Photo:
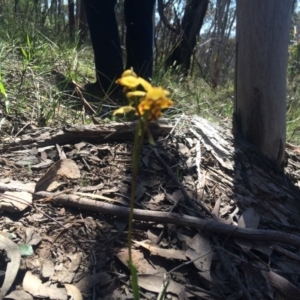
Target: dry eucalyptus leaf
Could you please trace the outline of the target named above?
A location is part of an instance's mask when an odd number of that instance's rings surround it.
[[[55,192],[57,190],[61,187],[67,184],[66,183],[66,182],[53,181],[53,183],[52,181],[48,187],[47,186],[47,191],[50,192]]]
[[[83,253],[81,252],[76,252],[76,253],[68,255],[68,257],[70,260],[70,264],[68,266],[68,270],[71,271],[77,271],[77,269],[78,269],[83,256]]]
[[[43,160],[39,163],[32,166],[31,167],[32,170],[36,170],[43,169],[50,167],[53,163],[54,162],[50,159],[45,159]]]
[[[259,215],[257,214],[253,208],[249,207],[243,212],[238,222],[238,226],[240,227],[247,228],[252,228],[254,229],[258,227],[260,219]]]
[[[263,272],[262,273],[268,280],[271,285],[278,291],[282,298],[282,299],[289,300],[299,300],[300,298],[300,289],[295,286],[286,279],[283,277],[272,271],[266,272],[261,271]]]
[[[217,199],[215,203],[215,205],[212,211],[212,215],[214,219],[215,220],[219,220],[219,213],[221,202],[221,197],[217,198]]]
[[[109,283],[112,279],[111,275],[105,272],[102,272],[91,275],[88,275],[86,276],[78,282],[77,281],[76,286],[81,292],[82,293],[88,294],[90,293],[92,288],[97,284],[100,286],[103,286]]]
[[[155,244],[157,243],[158,237],[158,236],[151,231],[151,229],[147,231],[147,236],[150,241]]]
[[[19,212],[25,210],[28,206],[32,204],[32,194],[22,191],[24,192],[16,192],[6,191],[0,199],[0,206],[2,211],[17,212]]]
[[[150,201],[151,202],[158,204],[164,200],[165,199],[165,195],[163,193],[159,193],[161,194],[154,195]]]
[[[26,228],[26,232],[25,230],[26,236],[26,244],[32,245],[34,246],[38,244],[39,244],[42,239],[39,233],[36,228],[32,227]]]
[[[147,190],[143,185],[139,184],[138,185],[136,189],[135,198],[136,196],[136,201],[139,202],[139,201],[143,196],[144,194]]]
[[[261,242],[255,242],[257,241],[253,242],[252,247],[251,249],[256,250],[265,255],[266,255],[269,259],[272,253],[273,253],[273,249],[268,245]]]
[[[227,214],[231,211],[233,207],[230,205],[225,205],[224,207],[220,208],[219,213],[219,217],[225,216]]]
[[[67,283],[71,283],[73,280],[75,276],[75,273],[70,271],[66,268],[62,266],[60,267],[63,269],[59,270],[55,269],[56,272],[50,277],[51,281]]]
[[[158,275],[148,274],[139,274],[138,277],[138,285],[143,288],[149,291],[157,293],[160,293],[162,289],[163,279],[163,277]],[[176,295],[182,294],[182,290],[184,290],[184,285],[178,283],[170,279],[169,284],[166,291]]]
[[[85,147],[86,145],[86,143],[85,142],[82,142],[74,144],[74,147],[78,150],[79,150]]]
[[[29,182],[25,184],[17,180],[13,180],[9,178],[3,178],[5,179],[0,179],[1,186],[4,185],[3,187],[5,187],[4,190],[16,190],[23,191],[31,193],[33,193],[35,188],[35,182]]]
[[[21,256],[18,245],[6,237],[0,234],[0,249],[5,251],[7,256],[10,260],[7,264],[7,268],[3,284],[1,288],[0,295],[0,300],[2,300],[13,283],[16,277],[17,273],[19,269]]]
[[[179,232],[177,232],[177,236],[180,241],[184,242],[184,244],[189,245],[191,243],[192,239],[192,238]]]
[[[184,156],[188,154],[190,150],[189,149],[189,148],[182,143],[178,143],[178,149],[180,154]]]
[[[119,232],[123,232],[127,226],[128,225],[128,221],[124,221],[116,220],[115,219],[114,224],[116,228]]]
[[[180,201],[182,198],[183,200],[183,196],[181,191],[179,190],[174,191],[172,194],[168,194],[169,198],[175,202],[176,203]]]
[[[134,243],[139,245],[148,250],[149,250],[152,255],[156,255],[167,258],[168,259],[172,259],[187,260],[186,256],[184,251],[180,250],[172,249],[164,249],[154,246],[148,244],[142,241],[141,242],[135,241],[134,242]]]
[[[31,294],[24,292],[26,291],[20,290],[15,290],[5,297],[4,298],[4,299],[23,300],[32,300],[34,299]]]
[[[186,255],[193,263],[198,270],[203,271],[207,271],[210,269],[211,261],[211,253],[209,253],[206,255],[204,255],[204,256],[191,249],[187,249],[186,254]]]
[[[187,257],[188,257],[192,260],[194,260],[194,264],[199,270],[203,271],[210,270],[211,265],[213,256],[213,252],[211,247],[209,238],[204,234],[197,233],[191,240],[186,241],[188,245],[191,249],[188,249],[186,252]]]
[[[44,285],[39,278],[28,271],[28,273],[27,271],[23,280],[23,289],[34,296],[40,298],[48,298],[52,300],[67,300],[68,298],[67,294],[65,289],[61,288],[51,287]]]
[[[80,291],[76,286],[69,284],[64,284],[65,287],[67,291],[67,295],[71,297],[69,300],[81,300],[83,299]]]
[[[69,159],[62,159],[58,161],[47,171],[47,172],[37,183],[36,185],[35,192],[42,191],[47,191],[48,187],[50,186],[52,182],[56,181],[61,178],[75,179],[79,179],[80,177],[80,171],[77,165],[73,160]]]
[[[188,300],[188,295],[187,297],[184,287],[180,292],[178,296],[178,300]]]
[[[27,166],[31,166],[39,163],[39,159],[35,156],[34,155],[32,156],[26,156],[19,160],[15,162],[15,165],[21,167]]]
[[[253,208],[249,207],[244,211],[239,219],[238,223],[238,227],[247,228],[251,228],[255,229],[258,227],[260,219],[259,215],[257,214]],[[253,242],[251,241],[240,238],[234,238],[234,242],[241,247],[244,251],[248,251],[252,248]]]
[[[133,249],[132,250],[132,259],[133,263],[136,268],[138,273],[147,274],[151,274],[159,272],[161,273],[165,273],[166,271],[163,267],[159,266],[154,266],[154,264],[149,262],[146,258],[145,260],[143,253],[137,250]],[[125,248],[116,254],[117,258],[123,263],[126,268],[128,268],[128,263],[129,257],[127,248]]]
[[[41,274],[43,278],[47,278],[51,277],[54,273],[55,272],[54,267],[54,263],[52,261],[48,260],[44,262],[42,266]]]

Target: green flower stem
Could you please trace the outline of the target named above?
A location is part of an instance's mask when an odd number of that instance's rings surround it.
[[[129,266],[131,271],[132,281],[132,286],[135,300],[139,300],[139,293],[137,279],[137,271],[133,264],[132,257],[132,233],[133,213],[135,198],[136,189],[137,183],[137,175],[138,171],[139,159],[142,147],[144,137],[147,127],[147,122],[140,116],[135,132],[132,159],[132,171],[131,192],[130,211],[129,215],[128,236],[128,244],[129,262]]]

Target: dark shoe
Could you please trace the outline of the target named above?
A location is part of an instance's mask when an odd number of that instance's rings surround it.
[[[120,106],[125,104],[126,102],[126,98],[123,92],[122,91],[121,87],[118,86],[106,91],[103,90],[97,82],[95,83],[87,83],[84,87],[82,91],[82,93],[85,98],[88,102],[99,102],[103,104],[109,104],[118,105]]]
[[[100,86],[97,82],[93,83],[89,82],[90,83],[85,84],[83,88],[86,92],[91,93],[102,91]]]

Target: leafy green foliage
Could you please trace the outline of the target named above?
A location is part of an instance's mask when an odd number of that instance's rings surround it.
[[[288,140],[296,144],[300,144],[300,83],[300,45],[298,42],[297,44],[291,45],[289,49],[289,56],[287,78],[288,85],[287,86],[287,134]]]
[[[288,78],[291,80],[295,79],[295,77],[299,77],[300,75],[300,44],[296,43],[298,44],[291,45],[289,49],[289,55],[288,74]]]

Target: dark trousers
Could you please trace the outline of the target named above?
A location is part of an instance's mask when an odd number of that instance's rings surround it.
[[[116,0],[84,0],[87,17],[95,58],[95,62],[97,81],[104,90],[108,90],[112,85],[115,79],[119,77],[124,69],[117,23],[114,11]],[[153,60],[153,13],[155,0],[125,0],[124,9],[126,28],[126,69],[133,67],[133,69],[138,75],[147,79],[152,78]]]

